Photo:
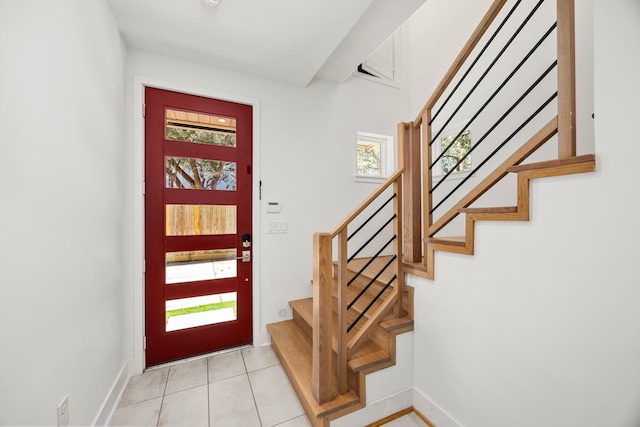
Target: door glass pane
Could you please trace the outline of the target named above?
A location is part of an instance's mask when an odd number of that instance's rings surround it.
[[[166,205],[166,236],[207,235],[236,234],[236,206],[230,205]]]
[[[235,291],[231,293],[219,294],[173,300],[166,301],[166,331],[169,332],[194,327],[219,323],[237,320],[237,295]]]
[[[236,147],[236,119],[234,118],[170,109],[166,109],[166,139],[171,140],[202,144]]]
[[[168,284],[236,277],[237,263],[236,257],[237,253],[237,249],[219,249],[215,250],[203,250],[176,252],[172,252],[166,253],[166,283]]]
[[[192,158],[170,157],[165,157],[165,184],[167,188],[202,189],[209,190],[213,189],[217,190],[236,191],[236,163],[216,160],[209,160]]]

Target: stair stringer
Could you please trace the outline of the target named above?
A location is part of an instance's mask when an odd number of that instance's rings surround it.
[[[426,239],[426,263],[427,267],[425,277],[432,280],[435,276],[435,250],[470,255],[474,255],[475,233],[475,221],[529,221],[530,215],[530,181],[533,179],[582,173],[594,172],[596,168],[595,154],[589,154],[565,159],[513,166],[508,168],[508,172],[517,173],[517,206],[481,208],[462,208],[457,211],[465,216],[465,235],[456,237],[432,237]]]

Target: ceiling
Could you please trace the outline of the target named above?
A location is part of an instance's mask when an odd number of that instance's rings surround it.
[[[254,75],[305,87],[314,77],[338,83],[342,81],[401,25],[426,0],[221,0],[216,7],[206,6],[202,0],[107,0],[112,10],[124,39],[129,47]]]

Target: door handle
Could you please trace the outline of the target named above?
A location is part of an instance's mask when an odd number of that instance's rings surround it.
[[[242,256],[238,257],[237,256],[237,260],[242,260],[242,262],[250,262],[251,260],[251,254],[250,250],[246,250],[242,251]]]

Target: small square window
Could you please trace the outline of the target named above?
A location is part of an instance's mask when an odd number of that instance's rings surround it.
[[[393,167],[393,156],[391,151],[393,150],[393,137],[363,132],[358,132],[356,148],[356,178],[365,178],[382,179],[388,176]]]

